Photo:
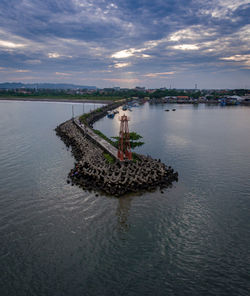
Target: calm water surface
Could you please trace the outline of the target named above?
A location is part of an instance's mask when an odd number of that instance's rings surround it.
[[[0,296],[29,295],[243,295],[249,295],[250,285],[250,137],[250,107],[218,107],[179,105],[151,106],[146,104],[127,113],[130,117],[130,130],[140,133],[144,137],[145,145],[136,151],[159,158],[179,172],[179,182],[162,194],[158,191],[119,199],[98,195],[94,192],[83,191],[66,183],[66,177],[74,162],[70,152],[55,134],[54,127],[71,117],[72,104],[62,103],[12,102],[0,101],[0,235],[1,239],[0,258]],[[104,118],[94,126],[110,136],[118,135],[119,125],[118,116],[112,120]],[[98,104],[74,104],[75,115],[97,108]],[[163,112],[167,109],[177,108],[175,112]]]

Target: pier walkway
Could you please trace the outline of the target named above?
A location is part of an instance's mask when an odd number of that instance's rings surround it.
[[[112,145],[95,133],[92,129],[88,127],[84,124],[80,122],[79,117],[76,117],[72,120],[74,120],[74,122],[78,127],[80,129],[91,138],[98,144],[107,152],[111,155],[118,160],[119,160],[118,155],[118,150]]]

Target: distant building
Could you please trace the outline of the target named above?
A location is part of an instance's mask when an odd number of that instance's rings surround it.
[[[147,89],[146,92],[148,93],[152,93],[156,92],[156,89]]]
[[[22,94],[31,94],[31,91],[23,90],[24,89],[21,89],[17,90],[17,93]]]
[[[190,98],[187,96],[177,96],[177,100],[187,100]]]
[[[141,87],[137,86],[136,85],[135,90],[140,91],[145,91],[146,88],[145,87]]]
[[[228,98],[233,99],[238,101],[242,101],[244,99],[240,96],[234,95],[233,96],[229,96]]]
[[[103,91],[106,92],[110,92],[114,91],[114,88],[104,88]]]

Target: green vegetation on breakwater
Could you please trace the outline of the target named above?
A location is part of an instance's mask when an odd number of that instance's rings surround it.
[[[129,137],[131,149],[135,149],[134,148],[142,146],[145,143],[143,142],[137,141],[143,137],[135,132],[130,132],[129,135]],[[116,140],[114,143],[116,147],[118,147],[119,139],[119,137],[115,136],[116,137],[111,137]],[[125,134],[124,136],[124,143],[125,141]]]
[[[105,116],[107,109],[107,105],[102,107],[101,107],[90,112],[84,114],[79,117],[80,122],[90,127],[89,124],[89,119],[95,117],[95,116],[99,117],[99,113],[101,116]],[[111,139],[105,135],[99,130],[95,129],[92,129],[94,133],[109,143],[117,149],[118,149],[119,145],[119,136],[113,137]],[[129,140],[131,149],[141,146],[145,143],[144,142],[138,141],[143,137],[135,132],[130,132],[129,135]],[[109,110],[111,110],[117,107],[118,106],[120,106],[122,101],[116,103],[115,102],[109,105]],[[132,153],[133,157],[133,161],[139,160],[136,154],[137,153]],[[104,156],[108,162],[112,163],[112,156],[111,158],[107,157]],[[124,143],[126,140],[126,135],[124,135]],[[119,103],[118,105],[116,104]]]
[[[141,146],[145,143],[143,142],[136,142],[137,140],[142,138],[143,137],[135,132],[131,132],[130,135],[130,141],[131,149]],[[119,137],[111,137],[117,140],[115,141],[113,141],[105,135],[100,131],[96,129],[93,129],[94,132],[102,138],[118,149]],[[114,159],[111,155],[103,153],[106,160],[110,163],[114,163],[115,160]],[[140,161],[136,153],[133,152],[132,155],[133,161]]]
[[[137,147],[141,146],[145,143],[143,142],[139,142],[137,141],[143,137],[135,132],[130,132],[129,135],[131,149],[133,149]],[[120,137],[111,137],[116,140],[114,141],[113,141],[105,135],[100,131],[96,129],[93,129],[94,132],[102,138],[108,142],[116,148],[118,148],[119,138]],[[124,141],[125,143],[125,138]]]
[[[79,120],[83,123],[88,125],[86,121],[86,120],[90,115],[91,114],[96,114],[102,112],[102,109],[100,108],[98,108],[94,110],[89,113],[85,113],[79,117]]]
[[[115,161],[114,156],[113,158],[110,154],[106,153],[103,153],[104,157],[107,161],[107,162],[111,164],[115,163]]]
[[[118,148],[118,145],[114,144],[116,143],[110,139],[100,131],[96,129],[93,129],[94,132],[99,136],[108,142],[116,148]]]

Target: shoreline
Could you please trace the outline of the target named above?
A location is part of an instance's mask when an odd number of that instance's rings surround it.
[[[102,104],[111,104],[118,100],[107,100],[95,99],[97,100],[91,99],[77,99],[71,98],[73,99],[67,98],[68,99],[62,98],[52,98],[54,97],[48,98],[44,98],[38,97],[40,98],[32,97],[0,97],[0,101],[21,101],[48,102],[70,103],[90,103],[95,104],[93,103]],[[196,103],[195,102],[185,101],[165,101],[167,102],[163,102],[151,103],[152,104],[174,104],[191,105],[189,104],[197,105],[201,104],[212,105],[219,105],[219,102],[215,101],[204,101]],[[250,106],[250,101],[243,101],[241,102],[240,102],[239,106]]]
[[[63,99],[49,98],[36,98],[32,97],[28,98],[24,97],[10,97],[4,98],[6,97],[0,97],[0,101],[28,101],[47,102],[52,102],[71,103],[95,103],[110,104],[115,101],[109,100],[104,100],[82,99],[67,99],[61,98]]]

